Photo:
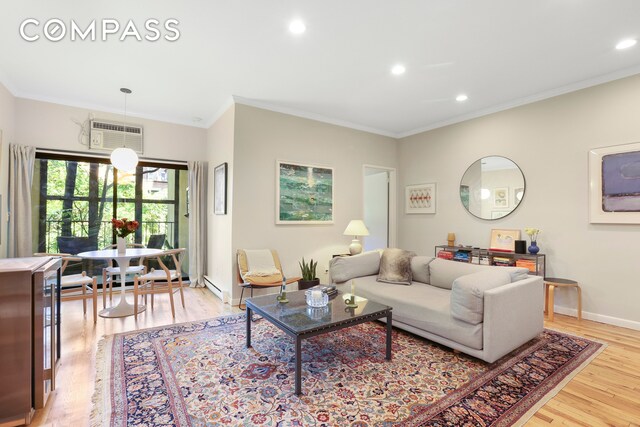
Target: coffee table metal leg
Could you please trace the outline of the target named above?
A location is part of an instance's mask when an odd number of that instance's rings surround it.
[[[301,368],[301,342],[302,340],[300,336],[296,337],[295,360],[295,395],[302,395],[301,386],[301,373],[302,375]]]
[[[387,320],[386,325],[387,323],[386,346],[386,360],[391,360],[392,358],[392,313],[390,310],[387,316]]]
[[[247,305],[246,310],[246,340],[246,346],[247,348],[251,347],[251,325],[252,311]]]

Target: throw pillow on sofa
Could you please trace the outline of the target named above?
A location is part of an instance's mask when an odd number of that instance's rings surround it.
[[[415,253],[400,249],[394,248],[388,248],[383,251],[380,261],[380,270],[377,281],[394,284],[411,285],[412,277],[411,259],[415,256]]]
[[[368,276],[378,274],[380,262],[380,253],[377,251],[369,251],[358,255],[343,257],[336,257],[331,259],[329,265],[331,280],[336,283],[342,283],[354,278],[364,276]]]
[[[450,306],[451,316],[457,319],[474,325],[482,322],[484,317],[484,292],[491,289],[511,283],[511,277],[510,273],[501,268],[497,269],[489,269],[459,277],[453,282],[450,298]]]

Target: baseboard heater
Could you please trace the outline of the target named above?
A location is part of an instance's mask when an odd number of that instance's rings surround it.
[[[222,290],[214,284],[214,283],[209,277],[205,275],[204,277],[205,285],[208,289],[222,301],[225,302]]]

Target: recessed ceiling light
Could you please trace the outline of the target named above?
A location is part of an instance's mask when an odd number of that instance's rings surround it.
[[[636,39],[624,39],[626,40],[621,40],[616,46],[616,50],[621,50],[626,49],[635,45],[636,45],[637,41]]]
[[[298,19],[294,19],[289,25],[289,31],[294,34],[301,34],[305,32],[306,30],[306,26],[305,24],[302,20]]]
[[[401,75],[405,73],[406,69],[404,65],[401,64],[397,64],[393,66],[391,70],[391,73],[395,75]]]
[[[468,100],[468,96],[465,94],[461,94],[456,97],[456,101],[460,102],[464,102],[464,101]]]

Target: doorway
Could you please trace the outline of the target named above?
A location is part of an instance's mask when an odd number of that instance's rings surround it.
[[[363,219],[370,233],[369,236],[365,236],[363,246],[365,251],[378,249],[382,249],[395,246],[395,169],[369,165],[363,166],[363,196],[364,212]]]

